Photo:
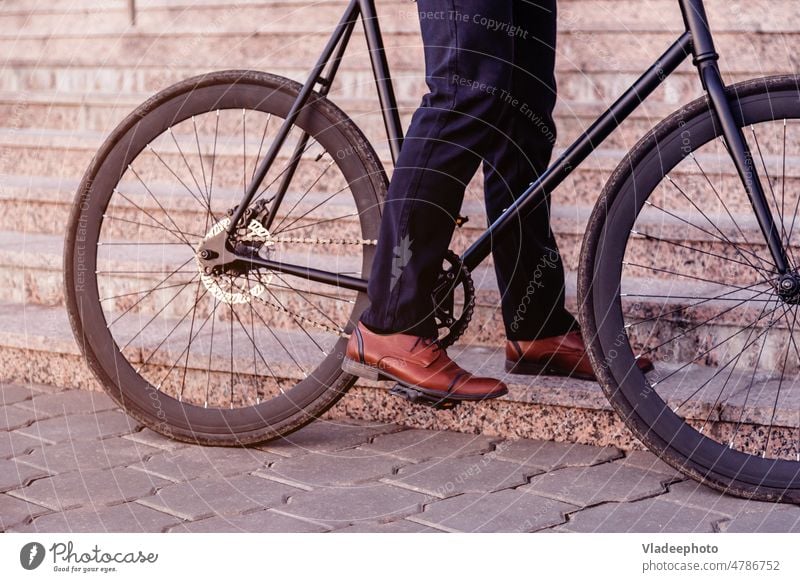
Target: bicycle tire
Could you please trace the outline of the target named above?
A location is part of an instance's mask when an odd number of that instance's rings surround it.
[[[694,154],[720,138],[721,130],[706,98],[702,97],[673,113],[642,138],[620,163],[608,181],[591,214],[582,245],[578,278],[580,318],[589,356],[603,390],[615,410],[638,439],[664,461],[684,474],[716,489],[742,497],[770,501],[800,502],[800,458],[767,458],[766,448],[771,442],[767,433],[764,455],[754,454],[734,448],[735,431],[730,443],[724,442],[727,436],[712,437],[713,431],[681,417],[668,402],[669,395],[658,391],[658,382],[652,383],[635,364],[635,350],[630,338],[632,317],[622,299],[626,258],[633,248],[634,235],[642,235],[636,222],[653,203],[659,185],[672,178],[670,172],[690,158],[699,166]],[[793,76],[777,76],[746,81],[730,86],[727,93],[739,127],[753,127],[753,135],[758,124],[784,121],[784,165],[786,155],[785,128],[788,121],[800,119],[800,78]],[[723,415],[718,408],[708,412],[708,420],[715,416],[722,426]],[[665,313],[655,310],[654,321]],[[673,353],[686,354],[673,346]],[[688,346],[687,350],[699,351],[698,347]]]
[[[156,136],[163,135],[175,125],[205,113],[242,109],[243,117],[248,111],[285,117],[302,86],[294,81],[264,72],[231,70],[211,73],[182,81],[154,95],[124,119],[103,143],[87,170],[76,194],[66,233],[64,261],[64,276],[67,307],[72,328],[88,366],[108,394],[131,416],[153,430],[177,440],[208,445],[241,446],[283,437],[316,419],[338,401],[357,379],[341,371],[347,333],[337,339],[334,348],[305,379],[274,397],[251,406],[207,407],[169,395],[139,374],[111,334],[98,291],[97,247],[108,203],[125,170]],[[345,180],[349,180],[363,239],[375,239],[380,221],[380,206],[389,183],[374,148],[350,118],[330,101],[313,92],[295,123],[328,153]],[[365,293],[358,293],[344,331],[349,332],[367,301]],[[363,246],[360,258],[362,272],[368,273],[372,260],[372,248]],[[231,382],[233,391],[233,338],[231,334]]]

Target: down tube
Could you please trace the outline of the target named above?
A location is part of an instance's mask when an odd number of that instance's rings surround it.
[[[687,31],[682,34],[658,60],[579,137],[537,181],[533,182],[525,192],[495,221],[481,235],[462,255],[462,259],[467,269],[472,270],[484,260],[491,251],[492,242],[503,235],[515,218],[533,210],[543,201],[545,192],[551,192],[569,176],[574,168],[581,164],[684,60],[691,52],[691,34]]]

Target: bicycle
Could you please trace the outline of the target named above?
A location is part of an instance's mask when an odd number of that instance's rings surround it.
[[[392,158],[396,160],[403,134],[373,0],[351,0],[304,84],[256,71],[221,71],[185,80],[156,94],[124,119],[98,151],[77,192],[66,237],[65,282],[71,323],[89,366],[113,399],[144,425],[178,440],[220,445],[244,445],[283,436],[307,424],[331,407],[356,381],[340,369],[345,342],[362,309],[388,179],[374,149],[354,123],[327,96],[357,21],[362,20]],[[467,327],[475,300],[470,274],[490,253],[490,243],[552,191],[690,55],[706,93],[660,122],[635,145],[610,177],[595,206],[584,237],[579,269],[580,320],[593,366],[612,407],[646,446],[682,473],[736,495],[768,500],[800,501],[800,420],[792,409],[791,385],[800,361],[793,333],[800,296],[800,279],[792,236],[800,198],[791,199],[793,145],[786,134],[800,119],[800,86],[796,76],[768,77],[725,86],[702,0],[678,0],[686,30],[462,255],[448,254],[434,295],[440,344],[451,345]],[[645,376],[633,363],[646,353],[658,363],[655,375]]]

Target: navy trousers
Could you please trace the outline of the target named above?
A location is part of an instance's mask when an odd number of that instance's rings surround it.
[[[556,0],[417,0],[424,49],[426,81],[429,91],[412,117],[390,183],[367,293],[371,303],[360,319],[373,332],[435,336],[431,292],[453,233],[466,187],[482,162],[487,220],[495,220],[549,164],[556,134],[552,113],[556,97],[554,58],[556,31]],[[502,301],[502,314],[508,339],[525,340],[564,334],[578,325],[564,306],[564,269],[550,225],[549,202],[514,224],[509,235],[493,244],[492,253]]]

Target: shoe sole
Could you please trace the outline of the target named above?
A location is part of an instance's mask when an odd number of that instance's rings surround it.
[[[507,388],[492,394],[486,395],[462,395],[433,391],[424,387],[410,383],[375,367],[357,362],[348,358],[344,358],[341,367],[344,372],[360,377],[375,381],[386,380],[395,382],[403,386],[414,390],[429,398],[434,399],[439,402],[446,401],[478,401],[496,398],[508,394]]]

